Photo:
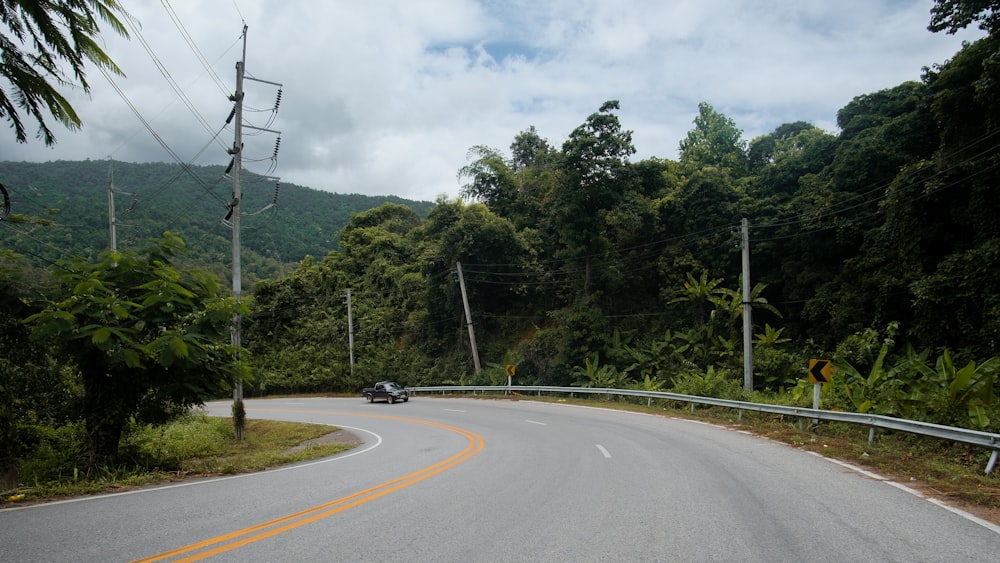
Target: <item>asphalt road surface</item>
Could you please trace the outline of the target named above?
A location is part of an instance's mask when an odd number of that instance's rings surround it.
[[[367,403],[362,399],[247,400],[248,417],[323,423],[350,430],[366,443],[338,456],[257,474],[195,481],[116,494],[0,510],[0,561],[198,561],[539,561],[708,561],[953,562],[995,560],[1000,552],[1000,528],[923,499],[903,487],[790,447],[736,431],[679,419],[547,403],[416,397],[404,404]],[[228,415],[229,403],[209,404],[212,413]]]

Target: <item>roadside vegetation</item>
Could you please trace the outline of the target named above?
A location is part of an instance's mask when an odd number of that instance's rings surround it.
[[[93,468],[88,462],[86,436],[82,424],[69,425],[34,436],[35,446],[21,461],[21,486],[1,492],[3,504],[53,499],[70,496],[121,491],[140,486],[194,478],[254,472],[283,465],[328,456],[353,448],[356,444],[350,437],[334,441],[321,440],[338,429],[325,425],[259,420],[246,421],[247,438],[242,441],[236,440],[232,419],[208,416],[195,410],[162,425],[131,425],[123,440],[118,466]]]

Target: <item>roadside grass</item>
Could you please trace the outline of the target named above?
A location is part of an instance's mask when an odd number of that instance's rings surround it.
[[[48,475],[41,463],[28,459],[22,463],[21,484],[18,488],[0,493],[0,506],[15,502],[50,500],[61,497],[123,491],[145,485],[171,482],[189,478],[245,473],[332,455],[354,447],[356,442],[317,440],[338,431],[334,426],[250,419],[246,421],[246,440],[236,442],[231,419],[207,416],[201,413],[194,413],[162,426],[133,428],[123,442],[121,458],[129,460],[116,467],[98,469],[86,474],[78,469]]]

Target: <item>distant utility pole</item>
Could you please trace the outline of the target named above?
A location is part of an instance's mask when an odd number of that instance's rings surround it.
[[[116,223],[114,197],[113,161],[109,159],[109,160],[108,202],[109,230],[109,247],[112,252],[117,251],[116,232]]]
[[[232,233],[232,287],[234,298],[240,303],[242,294],[240,222],[242,193],[241,184],[243,118],[244,78],[278,86],[280,89],[280,84],[245,77],[245,69],[247,38],[247,26],[243,25],[243,45],[241,59],[236,65],[236,92],[229,98],[235,105],[232,116],[234,119],[234,145],[228,151],[232,158],[229,172],[233,182],[233,192],[227,217],[231,221]],[[235,314],[231,329],[231,342],[237,352],[237,361],[241,362],[240,353],[242,316]],[[233,387],[234,414],[238,406],[242,409],[243,390],[242,381],[238,378]],[[234,415],[234,420],[237,440],[243,440],[243,428],[240,421],[236,421]],[[280,132],[248,126],[248,128],[280,134]],[[277,145],[275,151],[275,159],[277,155]]]
[[[471,314],[464,279],[460,262],[457,262],[456,265],[464,307],[466,323],[468,328],[474,363],[475,373],[479,373],[481,370],[480,361],[477,348]]]
[[[750,281],[749,240],[749,223],[747,218],[743,218],[741,222],[742,270],[743,321],[744,351],[744,389],[749,392],[753,391],[753,373],[752,328],[752,311]]]
[[[353,381],[354,367],[354,333],[352,309],[351,289],[349,287],[346,291],[346,300],[348,316],[349,355],[350,361],[350,372]]]

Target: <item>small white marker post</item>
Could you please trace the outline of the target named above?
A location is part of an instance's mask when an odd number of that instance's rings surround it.
[[[821,393],[822,383],[817,382],[814,383],[813,404],[813,410],[819,410]],[[819,420],[818,418],[813,419],[813,424],[816,425],[818,424]]]
[[[808,378],[814,384],[813,403],[813,410],[819,410],[820,404],[821,390],[823,383],[830,381],[830,376],[831,362],[828,360],[822,360],[812,359],[809,363]],[[819,419],[814,417],[813,426],[818,425]]]

